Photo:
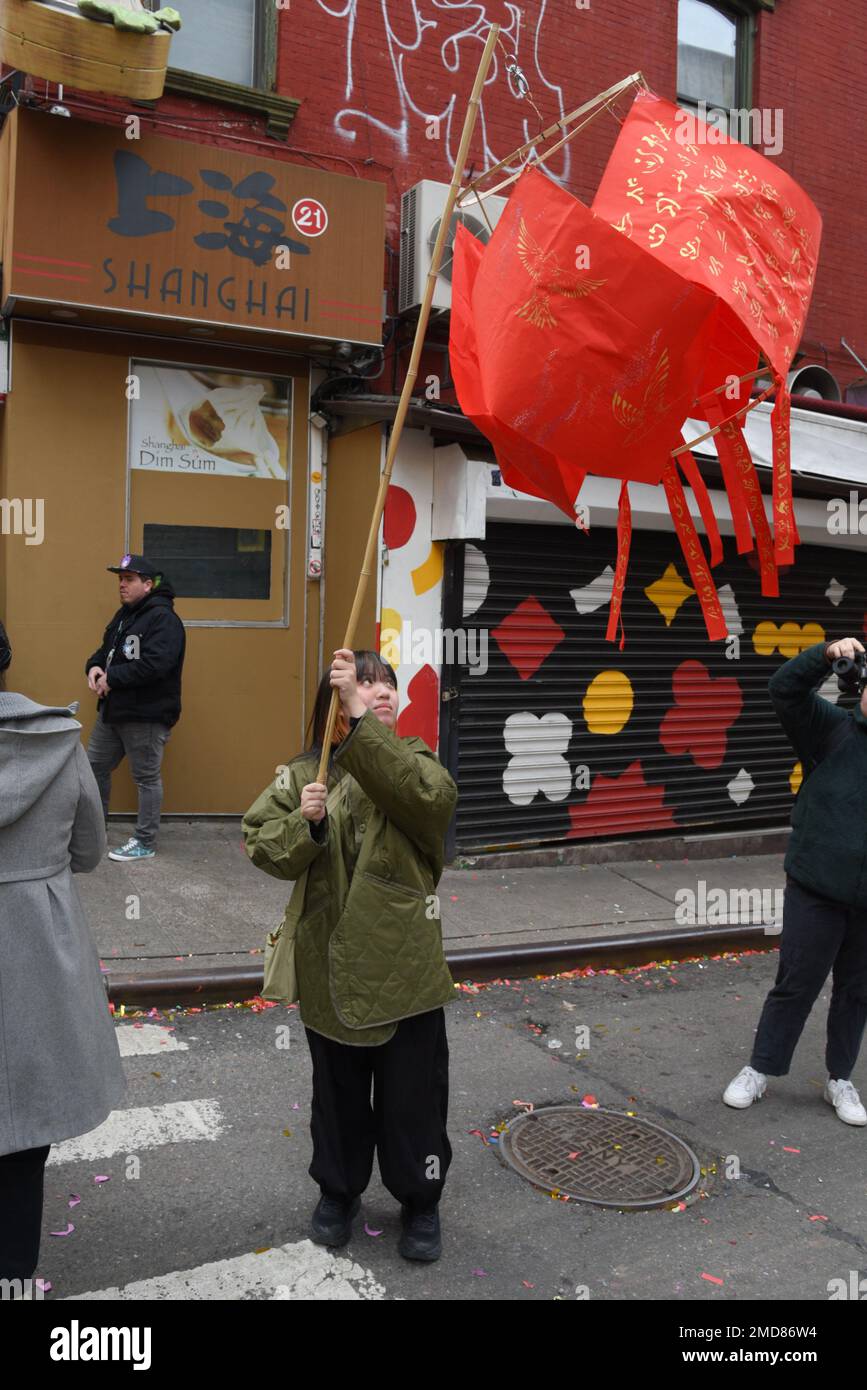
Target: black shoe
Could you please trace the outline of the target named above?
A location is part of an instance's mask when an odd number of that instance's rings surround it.
[[[398,1246],[399,1253],[406,1259],[432,1262],[440,1258],[442,1247],[438,1207],[434,1207],[424,1211],[414,1211],[404,1205],[401,1210],[401,1218],[403,1229]]]
[[[311,1219],[311,1239],[318,1244],[337,1247],[345,1245],[350,1238],[352,1231],[352,1221],[360,1209],[360,1198],[356,1197],[351,1204],[322,1194]]]

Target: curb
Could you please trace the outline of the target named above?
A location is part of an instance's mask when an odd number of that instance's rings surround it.
[[[580,844],[555,845],[496,851],[460,852],[444,867],[451,871],[491,869],[495,870],[576,865],[594,865],[641,860],[671,861],[685,858],[696,860],[735,856],[784,854],[788,846],[791,829],[786,826],[748,832],[699,834],[596,841]]]
[[[682,960],[690,956],[702,956],[749,950],[768,951],[774,949],[777,932],[771,933],[761,926],[723,926],[714,928],[521,945],[504,948],[467,949],[445,953],[455,983],[468,980],[489,981],[505,977],[530,977],[540,974],[554,974],[587,967],[597,970],[635,966],[661,960]],[[106,975],[109,1001],[116,1006],[123,1004],[143,1009],[174,1004],[179,1006],[238,1002],[258,996],[263,984],[263,969],[225,967]]]

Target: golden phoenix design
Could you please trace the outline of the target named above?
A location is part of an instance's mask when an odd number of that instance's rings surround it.
[[[637,436],[654,413],[662,414],[666,407],[665,393],[668,382],[670,366],[668,349],[664,348],[652,370],[640,404],[633,403],[616,391],[612,395],[612,410],[615,418],[619,424],[630,432],[626,442]]]
[[[520,260],[535,283],[534,293],[516,312],[517,316],[525,317],[529,323],[541,328],[554,327],[558,321],[551,308],[551,298],[558,294],[574,299],[583,298],[606,283],[606,279],[594,280],[562,268],[554,250],[545,252],[529,232],[525,220],[521,217],[517,245],[517,250]]]

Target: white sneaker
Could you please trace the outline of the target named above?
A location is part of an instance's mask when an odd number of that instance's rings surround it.
[[[824,1098],[829,1104],[833,1105],[838,1116],[843,1122],[853,1125],[867,1125],[867,1111],[861,1102],[857,1090],[849,1080],[837,1080],[829,1079],[825,1085]]]
[[[747,1108],[755,1101],[761,1099],[765,1092],[767,1083],[766,1076],[749,1066],[745,1066],[730,1083],[723,1095],[723,1102],[734,1108]]]

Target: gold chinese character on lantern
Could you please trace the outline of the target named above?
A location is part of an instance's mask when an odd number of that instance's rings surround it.
[[[659,215],[669,215],[673,220],[681,209],[681,204],[674,199],[664,194],[658,194],[656,200],[656,210]]]

